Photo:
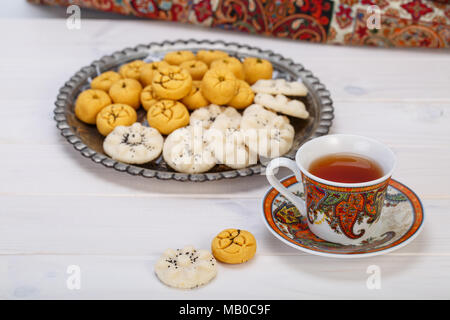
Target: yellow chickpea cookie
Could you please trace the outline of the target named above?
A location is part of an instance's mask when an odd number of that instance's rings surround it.
[[[237,80],[233,73],[226,68],[220,68],[218,67],[213,69],[208,70],[202,80],[201,87],[201,91],[204,97],[209,101],[214,104],[223,105],[228,103],[234,96],[236,92],[237,86]]]
[[[180,67],[187,69],[191,76],[193,80],[201,80],[208,69],[208,67],[205,62],[194,60],[189,60],[191,61],[186,61],[180,64]]]
[[[192,78],[187,70],[178,66],[170,66],[164,67],[164,66],[157,69],[154,73],[152,84],[155,95],[161,99],[178,100],[184,97],[190,93],[192,86]]]
[[[159,101],[154,94],[152,85],[148,85],[141,91],[140,98],[141,104],[143,108],[147,111],[148,111],[150,107],[154,104]]]
[[[122,77],[125,78],[129,78],[133,79],[138,80],[140,76],[140,69],[145,63],[144,61],[140,60],[136,60],[129,63],[123,65],[119,68],[119,72]]]
[[[233,57],[227,57],[216,60],[215,60],[211,63],[210,68],[221,67],[227,68],[228,69],[239,79],[244,80],[245,77],[243,65],[242,64],[237,58]]]
[[[194,110],[209,105],[209,101],[205,98],[201,92],[200,88],[201,84],[201,81],[193,81],[191,92],[181,100],[183,104],[185,104],[189,110]]]
[[[189,51],[185,50],[187,51],[176,51],[167,53],[164,58],[165,59],[163,60],[172,65],[179,65],[184,62],[187,61],[196,59],[195,58],[195,56],[193,52]]]
[[[247,107],[251,104],[253,103],[254,97],[254,93],[251,88],[249,84],[245,81],[241,80],[237,80],[238,85],[237,92],[233,98],[227,104],[237,109],[242,109]]]
[[[94,78],[91,83],[91,87],[92,89],[96,89],[103,90],[103,91],[108,92],[113,83],[121,79],[122,79],[122,77],[119,73],[112,71],[107,71]]]
[[[214,257],[219,261],[231,264],[237,264],[245,262],[253,258],[256,252],[256,241],[253,235],[248,231],[236,229],[226,229],[221,232],[213,239],[211,247]]]
[[[148,111],[147,116],[147,120],[150,126],[158,130],[162,134],[168,135],[172,132],[177,129],[185,126],[189,124],[189,113],[186,107],[181,102],[170,100],[161,100],[156,103],[152,105]]]
[[[111,104],[100,111],[97,116],[96,122],[98,131],[104,136],[106,136],[113,131],[115,127],[120,126],[129,126],[137,121],[137,114],[134,108],[128,105],[124,104]]]
[[[225,58],[229,56],[226,52],[218,50],[199,50],[196,55],[197,60],[203,61],[205,63],[209,66],[215,60]]]
[[[111,100],[107,93],[102,90],[94,89],[89,89],[80,93],[76,101],[75,108],[75,113],[77,118],[82,121],[89,124],[95,124],[97,115],[103,108],[111,104]]]
[[[254,84],[257,80],[264,79],[272,79],[273,68],[271,63],[267,60],[254,57],[248,57],[244,60],[243,64],[245,75],[245,79],[250,85]]]
[[[116,103],[126,104],[134,108],[134,109],[138,109],[140,105],[140,96],[142,89],[142,85],[137,80],[131,79],[123,79],[116,82],[110,87],[109,94],[113,102]]]
[[[159,61],[157,62],[147,63],[141,66],[140,71],[140,75],[139,79],[143,86],[147,86],[151,84],[155,70],[162,66],[166,66],[170,65],[167,62],[163,61]]]

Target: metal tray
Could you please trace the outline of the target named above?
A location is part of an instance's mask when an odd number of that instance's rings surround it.
[[[161,43],[152,43],[122,50],[101,58],[82,68],[71,77],[60,90],[55,103],[54,118],[61,133],[73,147],[84,156],[95,162],[110,168],[133,175],[166,180],[173,179],[180,181],[207,181],[248,176],[264,172],[265,166],[270,159],[261,159],[258,164],[242,169],[234,170],[224,165],[217,165],[207,173],[197,174],[186,174],[173,171],[164,161],[161,156],[155,161],[142,165],[130,165],[113,160],[103,152],[103,137],[98,132],[95,126],[86,124],[78,120],[74,113],[74,107],[77,96],[80,92],[89,88],[91,80],[100,73],[110,70],[117,70],[120,65],[138,59],[149,61],[161,60],[167,52],[181,50],[190,50],[213,49],[225,51],[231,55],[241,59],[250,56],[259,57],[271,61],[274,68],[274,78],[283,78],[289,81],[300,80],[305,84],[309,92],[303,100],[310,114],[310,119],[304,120],[290,117],[291,124],[295,127],[295,136],[292,149],[284,156],[293,159],[298,148],[305,142],[310,139],[327,134],[334,118],[332,102],[330,94],[322,83],[308,70],[301,65],[274,52],[236,43],[229,43],[222,41],[196,40],[165,41]],[[145,111],[141,108],[138,114],[138,121],[145,121]]]

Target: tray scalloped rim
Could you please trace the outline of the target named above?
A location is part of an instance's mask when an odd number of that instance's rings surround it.
[[[146,57],[151,48],[164,48],[168,46],[187,45],[206,45],[211,46],[220,45],[236,51],[244,49],[250,54],[254,53],[269,60],[277,62],[292,70],[312,87],[320,101],[321,109],[318,127],[306,141],[313,138],[328,134],[334,115],[334,110],[329,91],[312,73],[301,65],[270,50],[263,50],[259,48],[232,42],[188,39],[186,40],[164,41],[160,43],[152,42],[146,45],[140,44],[132,48],[127,48],[113,53],[93,62],[88,66],[83,67],[71,77],[59,91],[55,104],[54,119],[61,134],[78,151],[84,156],[109,168],[113,168],[118,171],[149,178],[155,178],[163,180],[173,179],[179,181],[193,181],[197,182],[249,176],[262,173],[266,166],[262,163],[242,169],[208,173],[190,174],[156,170],[134,166],[117,161],[101,153],[96,152],[83,143],[67,122],[65,111],[68,100],[74,89],[88,79],[100,73],[121,61],[125,62],[133,58]],[[283,157],[294,158],[296,150],[292,150]]]

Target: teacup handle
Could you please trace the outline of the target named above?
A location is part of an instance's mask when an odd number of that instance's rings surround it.
[[[275,176],[274,170],[280,167],[285,167],[293,171],[299,183],[302,181],[301,177],[301,173],[295,161],[291,160],[287,158],[277,158],[270,161],[266,168],[266,175],[267,179],[272,186],[297,207],[302,215],[306,215],[306,206],[305,201],[300,198],[296,196],[285,187],[281,183]]]

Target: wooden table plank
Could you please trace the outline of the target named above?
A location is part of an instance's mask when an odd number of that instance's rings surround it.
[[[352,133],[370,136],[393,146],[442,147],[449,147],[450,143],[450,102],[384,102],[336,101],[334,105],[335,109],[335,117],[330,133]],[[0,109],[0,117],[11,119],[20,119],[20,121],[12,121],[4,122],[0,128],[0,144],[66,144],[65,139],[61,137],[56,127],[56,123],[53,119],[53,109],[54,97],[43,99],[31,99],[38,94],[37,90],[30,89],[31,95],[16,99],[10,99],[6,97],[0,97],[0,102],[9,107]]]
[[[244,43],[275,51],[302,64],[322,80],[331,91],[336,101],[360,100],[401,101],[415,99],[450,102],[448,86],[450,79],[450,56],[445,51],[425,50],[400,50],[334,46],[299,42],[265,37],[256,37],[242,34],[155,21],[145,21],[83,20],[82,30],[68,30],[65,26],[65,20],[58,19],[48,20],[41,19],[11,20],[0,20],[0,30],[14,30],[3,34],[5,43],[10,44],[1,52],[0,72],[0,80],[5,89],[12,90],[23,85],[23,81],[54,78],[54,81],[37,81],[32,83],[41,89],[38,97],[54,96],[57,88],[81,67],[106,54],[142,43],[163,41],[176,30],[177,38],[188,39],[194,37],[200,39],[219,39]],[[19,50],[23,43],[26,38],[27,50]],[[26,66],[26,72],[17,71]],[[16,95],[10,94],[16,98],[20,97],[16,89]]]
[[[118,196],[130,195],[148,197],[179,197],[218,198],[260,198],[269,186],[265,177],[260,175],[238,179],[198,183],[191,182],[163,181],[132,176],[97,164],[81,156],[69,145],[19,145],[11,144],[2,146],[4,154],[0,161],[0,166],[10,169],[0,172],[0,180],[8,182],[0,184],[0,195],[70,195],[99,196],[103,195]],[[394,174],[394,178],[408,185],[424,199],[435,198],[450,198],[450,173],[447,168],[450,161],[450,153],[442,148],[428,148],[404,146],[392,147],[398,158],[398,165]],[[280,177],[292,174],[286,170],[281,170]]]
[[[262,206],[261,199],[217,198],[203,199],[193,198],[166,198],[87,196],[27,196],[0,196],[0,201],[4,210],[0,215],[0,254],[94,254],[141,255],[150,254],[157,255],[168,247],[179,248],[189,244],[199,247],[208,248],[215,235],[225,228],[236,228],[252,231],[258,242],[258,255],[297,255],[302,253],[280,242],[266,229],[262,217]],[[450,234],[445,230],[450,223],[448,211],[450,199],[439,200],[431,199],[423,201],[427,220],[424,230],[414,242],[392,254],[438,255],[450,253]],[[27,206],[18,206],[21,202]]]
[[[37,298],[255,298],[303,299],[308,298],[449,298],[450,239],[446,227],[449,223],[450,193],[450,90],[450,55],[445,51],[423,50],[395,50],[321,45],[248,35],[155,21],[82,20],[82,30],[69,32],[63,19],[0,19],[4,47],[0,52],[1,118],[5,120],[0,127],[1,167],[0,182],[0,298],[16,299]],[[424,231],[409,245],[389,255],[352,261],[317,257],[297,251],[275,239],[265,228],[261,219],[261,199],[269,185],[264,176],[204,183],[182,183],[134,177],[100,166],[81,156],[59,135],[52,117],[53,104],[59,87],[79,68],[113,51],[153,41],[162,41],[172,34],[180,38],[215,39],[237,42],[274,50],[313,71],[329,89],[335,102],[336,116],[331,132],[360,134],[376,138],[392,147],[399,160],[394,177],[409,186],[422,197],[427,217]],[[212,237],[226,227],[240,227],[252,231],[258,240],[258,254],[254,260],[242,266],[220,266],[219,277],[208,286],[192,291],[178,291],[163,286],[154,276],[152,266],[165,247],[179,247],[189,243],[207,249]],[[82,272],[82,291],[69,291],[66,286],[66,269],[69,264],[80,265]],[[369,290],[366,285],[369,265],[378,265],[382,273],[382,290]],[[245,285],[253,290],[237,290]]]
[[[0,166],[15,169],[0,171],[0,179],[9,183],[0,185],[0,194],[38,194],[119,195],[172,196],[176,194],[204,197],[261,197],[269,185],[264,177],[250,177],[232,180],[202,183],[181,183],[173,181],[160,181],[131,176],[99,165],[83,157],[59,135],[52,117],[51,110],[41,111],[43,104],[39,99],[35,105],[28,97],[25,104],[16,101],[9,104],[11,108],[0,109],[4,118],[19,118],[24,120],[18,122],[6,121],[0,128],[0,143],[5,154],[0,159]],[[371,102],[362,104],[358,102],[336,102],[335,118],[331,133],[348,133],[359,134],[375,138],[391,146],[398,157],[398,163],[394,177],[408,185],[425,198],[450,197],[450,171],[447,166],[450,161],[450,104],[440,103]],[[283,172],[284,175],[289,174],[288,170]]]
[[[158,257],[149,255],[142,257],[92,256],[74,256],[22,256],[0,257],[0,263],[9,270],[7,279],[0,280],[0,298],[9,299],[176,299],[358,299],[448,299],[450,295],[448,291],[449,282],[450,260],[439,257],[395,256],[389,255],[351,261],[325,258],[313,256],[259,256],[245,265],[237,266],[219,264],[218,275],[209,285],[192,290],[179,290],[166,287],[156,277],[153,272],[153,265]],[[71,264],[80,267],[80,290],[68,290],[66,283],[69,275],[66,270]],[[373,268],[378,268],[380,276],[380,289],[375,289],[372,282]]]

